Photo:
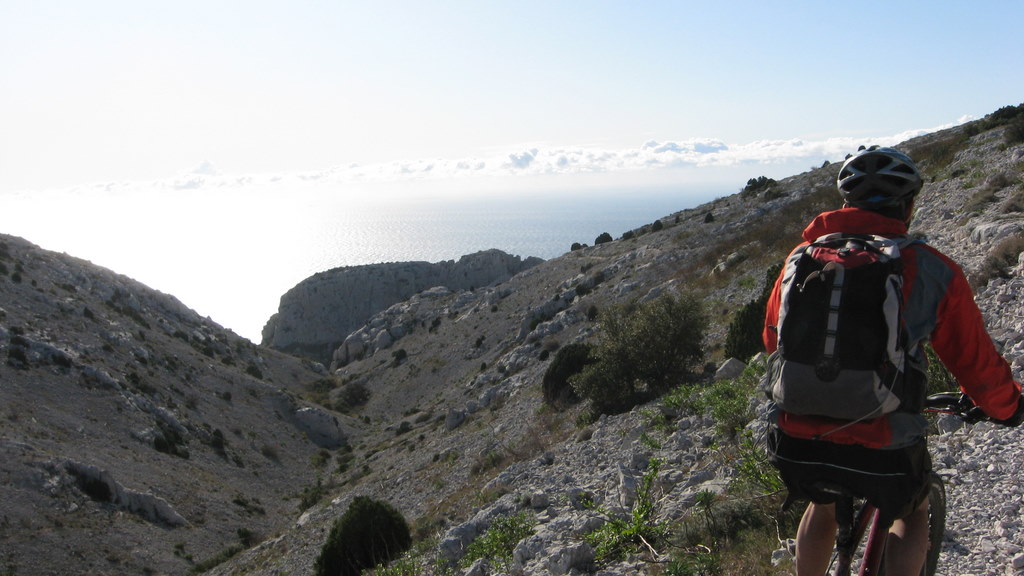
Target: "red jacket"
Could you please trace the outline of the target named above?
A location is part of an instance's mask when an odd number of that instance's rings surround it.
[[[957,264],[934,248],[923,243],[912,243],[901,250],[904,267],[904,317],[908,338],[907,350],[912,350],[915,345],[930,341],[934,351],[960,384],[962,390],[988,415],[997,419],[1007,419],[1015,413],[1022,386],[1013,380],[1010,367],[994,347],[964,274]],[[860,422],[835,430],[847,423],[826,418],[790,415],[780,411],[777,422],[782,430],[796,437],[813,438],[826,433],[829,441],[845,444],[858,444],[874,448],[896,448],[920,439],[924,435],[925,421],[919,415],[897,412],[875,419]],[[825,234],[838,232],[868,234],[895,237],[908,233],[904,222],[858,208],[845,208],[819,215],[804,229],[803,236],[808,243]],[[766,349],[772,353],[777,347],[777,325],[780,306],[781,274],[768,301],[763,338]]]

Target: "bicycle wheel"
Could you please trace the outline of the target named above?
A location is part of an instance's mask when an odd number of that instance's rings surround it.
[[[921,576],[934,576],[936,572],[945,530],[946,508],[946,494],[943,481],[940,476],[932,472],[929,479],[929,532],[928,536],[929,548],[924,565],[921,572]],[[878,572],[879,576],[885,576],[885,565],[884,558]]]
[[[936,572],[944,536],[946,513],[946,494],[943,481],[939,475],[932,472],[930,477],[929,500],[929,549],[924,567],[922,571],[922,576],[934,576]]]

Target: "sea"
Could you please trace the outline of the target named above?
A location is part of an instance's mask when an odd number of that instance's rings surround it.
[[[305,278],[334,268],[383,262],[456,260],[463,255],[494,248],[522,257],[554,258],[568,252],[573,243],[592,244],[604,231],[617,238],[627,231],[729,193],[723,186],[678,185],[637,189],[489,193],[396,198],[374,194],[372,189],[358,193],[320,185],[283,193],[280,188],[246,186],[145,188],[92,186],[68,190],[0,194],[0,233],[19,236],[46,249],[85,259],[174,296],[194,311],[258,344],[266,322],[277,310],[282,295]]]

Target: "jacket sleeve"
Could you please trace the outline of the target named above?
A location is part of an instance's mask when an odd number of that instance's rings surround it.
[[[764,346],[767,352],[772,353],[777,349],[778,337],[777,329],[779,314],[781,303],[781,287],[782,281],[785,271],[785,266],[776,279],[772,290],[766,305],[766,312],[762,334],[762,338]]]
[[[1014,382],[1009,364],[999,353],[987,331],[984,321],[965,276],[959,266],[946,259],[954,274],[945,296],[939,305],[937,322],[931,336],[932,347],[943,363],[958,381],[962,390],[990,417],[998,419],[1009,419],[1017,408],[1021,391],[1020,383]]]

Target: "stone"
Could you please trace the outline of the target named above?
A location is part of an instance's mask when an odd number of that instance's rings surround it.
[[[336,417],[319,408],[305,407],[297,410],[294,416],[296,427],[303,431],[312,442],[324,448],[333,449],[340,447],[347,442],[346,437],[341,428]]]
[[[548,562],[548,569],[551,574],[558,576],[569,573],[573,569],[584,571],[593,563],[595,555],[592,547],[585,543],[579,543],[551,550]]]
[[[716,380],[728,380],[737,378],[746,369],[746,364],[739,360],[734,358],[730,358],[723,363],[716,372],[714,378]]]
[[[455,429],[465,422],[467,416],[465,411],[461,410],[450,410],[446,416],[445,423],[446,430],[450,431]]]
[[[521,569],[531,560],[539,556],[544,552],[545,546],[544,540],[537,535],[533,535],[522,540],[514,546],[512,557],[514,566]]]
[[[537,491],[529,495],[529,503],[530,507],[537,510],[541,510],[547,508],[550,503],[550,499],[546,492],[541,491]]]

